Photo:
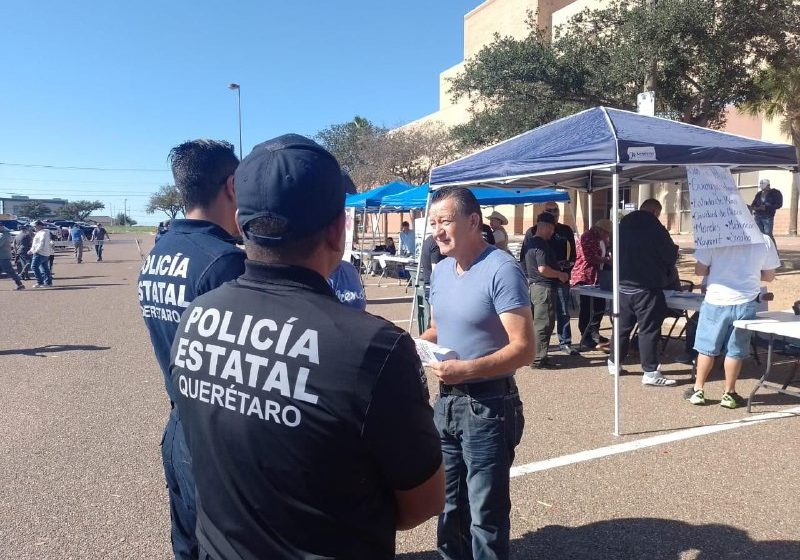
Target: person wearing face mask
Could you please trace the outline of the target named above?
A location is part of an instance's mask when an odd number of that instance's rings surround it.
[[[762,179],[759,183],[759,192],[756,194],[750,207],[755,219],[755,221],[760,231],[774,239],[773,233],[774,219],[776,211],[782,207],[783,203],[781,191],[771,188],[769,179]]]

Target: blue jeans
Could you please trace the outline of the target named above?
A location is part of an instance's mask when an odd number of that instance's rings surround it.
[[[185,439],[181,421],[177,413],[177,409],[173,409],[165,429],[161,447],[162,459],[170,501],[171,533],[172,548],[176,560],[193,559],[198,558],[198,546],[195,534],[196,516],[195,482],[192,469],[192,462]]]
[[[493,381],[499,391],[478,397],[440,394],[434,406],[434,420],[441,439],[445,474],[445,508],[438,521],[437,538],[439,552],[445,560],[497,560],[509,558],[510,522],[510,485],[509,470],[513,462],[515,448],[521,439],[524,426],[523,407],[515,386],[505,390],[498,381]]]
[[[102,260],[103,246],[103,242],[101,241],[96,241],[95,244],[95,249],[96,255],[98,260]]]
[[[560,345],[570,345],[572,342],[571,337],[570,314],[569,310],[571,302],[570,289],[570,285],[559,283],[556,290],[557,294],[555,309],[556,313],[556,327]]]
[[[37,280],[37,284],[42,285],[52,285],[52,277],[49,262],[49,256],[46,256],[35,253],[32,258],[31,267]]]
[[[773,217],[759,215],[754,215],[755,223],[756,221],[757,226],[761,232],[773,238],[774,215]]]

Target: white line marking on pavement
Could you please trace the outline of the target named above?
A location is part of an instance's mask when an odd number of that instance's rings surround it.
[[[398,320],[392,320],[391,322],[395,324],[400,323],[408,323],[410,322],[409,319],[402,319]]]
[[[689,428],[675,432],[585,451],[553,458],[523,465],[512,467],[510,471],[511,478],[591,460],[596,459],[696,437],[739,428],[772,420],[794,417],[800,415],[800,406],[780,411],[755,415],[737,420],[712,425]]]

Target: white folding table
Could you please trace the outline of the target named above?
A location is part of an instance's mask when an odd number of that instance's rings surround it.
[[[791,311],[765,311],[757,313],[757,318],[753,320],[738,320],[734,322],[734,327],[764,334],[768,336],[768,346],[767,361],[764,374],[759,380],[749,395],[747,411],[750,412],[754,395],[762,387],[768,386],[780,393],[800,398],[800,392],[787,390],[787,386],[792,380],[788,381],[780,387],[775,383],[768,380],[772,372],[774,343],[776,337],[784,337],[800,339],[800,316],[796,315]]]

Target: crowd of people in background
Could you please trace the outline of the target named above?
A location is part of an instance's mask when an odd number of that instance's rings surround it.
[[[35,288],[47,288],[53,286],[54,269],[56,249],[55,244],[58,241],[68,242],[73,248],[75,262],[79,264],[83,263],[84,241],[94,244],[97,262],[102,262],[104,241],[111,238],[103,225],[97,224],[88,236],[79,224],[74,224],[62,232],[62,228],[52,229],[42,220],[35,220],[28,224],[22,224],[19,231],[15,233],[8,229],[4,224],[0,224],[0,271],[14,282],[18,291],[26,288],[24,281],[30,280],[31,272],[36,280]],[[57,238],[53,235],[52,231],[57,231]]]

